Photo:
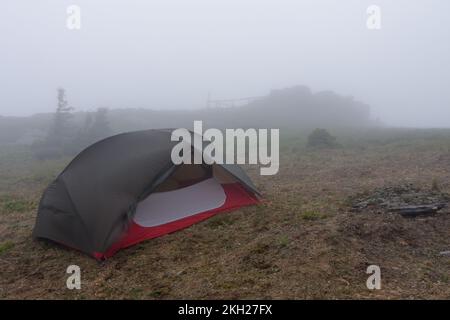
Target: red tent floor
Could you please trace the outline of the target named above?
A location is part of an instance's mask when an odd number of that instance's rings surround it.
[[[247,191],[240,183],[230,183],[221,185],[226,196],[225,202],[219,207],[192,215],[173,221],[163,224],[155,226],[147,227],[140,225],[134,221],[131,224],[127,232],[119,241],[114,244],[104,253],[95,252],[93,256],[98,259],[103,259],[108,258],[115,254],[119,250],[125,248],[146,240],[162,236],[190,226],[195,223],[202,221],[224,211],[228,211],[242,207],[259,203],[258,199]]]

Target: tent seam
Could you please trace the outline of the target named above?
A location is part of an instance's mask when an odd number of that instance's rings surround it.
[[[90,245],[91,249],[94,250],[94,243],[89,232],[88,233],[88,229],[84,221],[79,213],[79,211],[76,206],[69,191],[65,182],[61,174],[58,178],[60,178],[63,185],[67,193],[68,198],[72,205],[75,210],[75,213],[84,229],[85,229],[85,233],[88,238]]]

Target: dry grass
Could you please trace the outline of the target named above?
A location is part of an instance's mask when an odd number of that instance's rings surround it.
[[[121,298],[142,299],[198,298],[240,299],[247,298],[329,299],[362,298],[450,298],[450,258],[437,255],[441,251],[450,249],[450,214],[442,213],[434,216],[411,219],[389,214],[352,213],[345,201],[349,196],[389,184],[408,182],[423,187],[438,187],[441,191],[450,193],[450,137],[433,138],[393,139],[374,142],[362,141],[337,150],[305,151],[294,137],[283,148],[280,173],[272,177],[260,177],[256,168],[249,168],[249,173],[266,196],[266,201],[261,205],[223,214],[176,233],[146,242],[120,252],[108,261],[100,263],[80,253],[53,244],[31,239],[36,207],[41,193],[53,176],[63,167],[64,161],[39,163],[30,159],[21,162],[0,158],[0,298],[34,298],[95,299]],[[371,264],[380,265],[382,274],[382,290],[371,291],[366,288],[366,267]],[[80,265],[82,272],[82,290],[66,290],[66,267],[71,264]]]

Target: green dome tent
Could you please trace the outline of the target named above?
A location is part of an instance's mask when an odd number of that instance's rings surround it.
[[[116,135],[95,143],[77,155],[49,186],[45,191],[40,202],[33,234],[34,238],[45,238],[89,254],[98,259],[103,259],[109,257],[122,248],[181,229],[208,218],[220,212],[258,203],[259,194],[252,182],[242,169],[237,165],[201,164],[188,164],[174,165],[171,160],[171,150],[177,142],[171,141],[171,130],[146,130]]]

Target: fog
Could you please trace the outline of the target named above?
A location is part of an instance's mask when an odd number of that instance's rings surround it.
[[[450,127],[450,30],[446,20],[450,11],[450,3],[446,1],[421,1],[355,0],[337,1],[313,0],[309,1],[287,0],[188,0],[117,1],[109,0],[55,1],[30,1],[16,0],[2,2],[0,6],[0,115],[25,115],[54,111],[56,104],[56,87],[64,86],[69,102],[78,110],[93,110],[99,107],[119,108],[180,109],[204,107],[209,93],[213,100],[265,95],[272,90],[298,85],[308,85],[313,91],[332,90],[343,95],[350,95],[370,105],[373,115],[390,125],[424,127]],[[68,30],[66,8],[73,3],[81,7],[81,30]],[[366,25],[368,6],[373,4],[381,7],[381,30],[369,30]]]

